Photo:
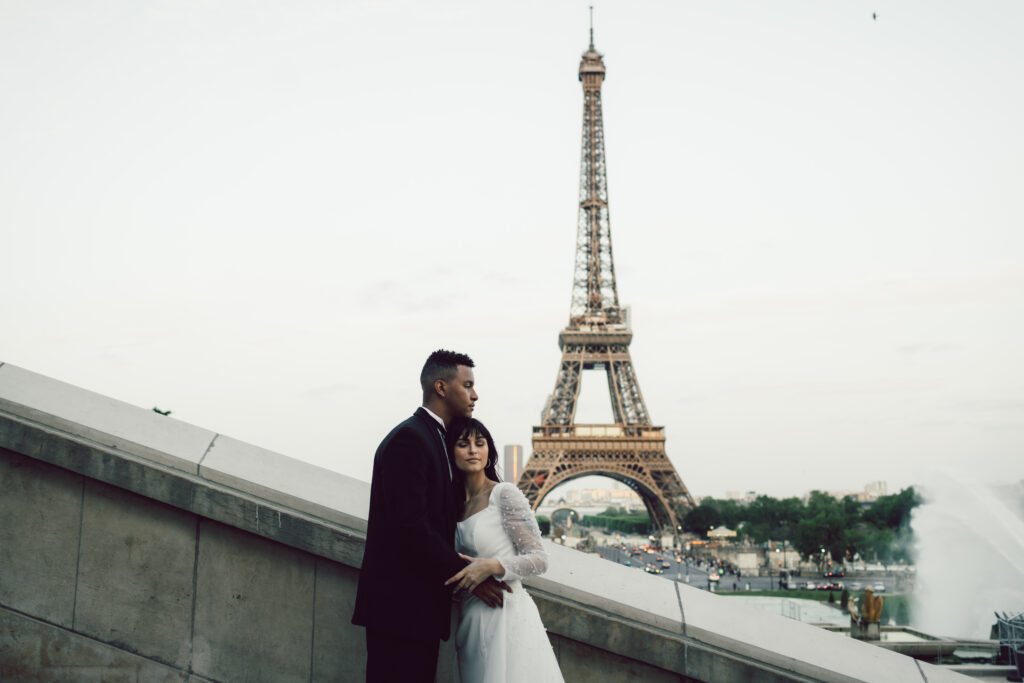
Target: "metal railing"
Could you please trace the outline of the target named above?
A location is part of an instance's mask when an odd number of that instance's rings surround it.
[[[1021,681],[1024,676],[1024,612],[1011,616],[1005,613],[1001,614],[996,611],[997,625],[997,630],[1000,648],[1000,660],[1005,661],[1015,666],[1017,670],[1016,677],[1007,676],[1008,680]]]

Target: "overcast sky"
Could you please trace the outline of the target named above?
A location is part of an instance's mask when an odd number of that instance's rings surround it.
[[[379,439],[419,403],[418,372],[429,351],[446,346],[474,356],[480,398],[477,413],[502,444],[529,442],[559,367],[558,331],[568,322],[576,224],[582,98],[576,70],[587,43],[587,2],[113,2],[0,2],[0,360],[148,408],[172,409],[174,417],[366,480]],[[633,308],[633,361],[650,414],[666,430],[668,455],[695,496],[720,496],[730,490],[797,496],[811,489],[856,489],[881,478],[897,491],[937,465],[1020,478],[1024,469],[1024,88],[1024,3],[1018,2],[597,2],[594,44],[605,56],[604,112],[613,244],[620,302]],[[585,375],[580,421],[602,421],[611,415],[604,377]]]

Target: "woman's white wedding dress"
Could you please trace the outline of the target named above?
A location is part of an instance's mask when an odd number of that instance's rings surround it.
[[[512,483],[498,483],[491,492],[487,507],[458,524],[456,534],[456,547],[459,552],[472,557],[496,557],[507,571],[503,577],[494,577],[507,582],[514,592],[504,594],[504,607],[491,608],[470,593],[460,601],[460,618],[455,640],[462,683],[564,683],[558,664],[535,605],[521,583],[521,577],[542,574],[547,568],[548,557],[543,548],[536,519],[524,495]]]

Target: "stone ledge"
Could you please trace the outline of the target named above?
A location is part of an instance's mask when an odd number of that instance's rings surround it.
[[[54,429],[123,452],[133,454],[175,469],[194,474],[198,473],[198,465],[215,436],[213,432],[83,389],[5,363],[0,366],[0,410]]]
[[[135,461],[184,472],[364,533],[369,503],[369,489],[364,482],[207,430],[7,364],[0,367],[0,414],[29,425],[37,425],[48,432],[118,454]]]
[[[258,497],[287,505],[295,509],[364,533],[369,506],[369,488],[365,483],[283,455],[218,434],[198,469],[200,477]],[[345,510],[340,509],[339,501],[345,501]]]
[[[551,559],[548,572],[542,576],[526,578],[526,583],[531,588],[559,598],[567,604],[576,603],[598,612],[630,620],[654,630],[677,635],[683,635],[683,615],[673,582],[638,572],[545,540],[544,545]]]
[[[299,549],[358,568],[362,560],[370,485],[261,449],[5,364],[0,366],[0,447],[46,462]],[[956,673],[777,616],[731,603],[726,599],[547,543],[553,561],[548,575],[528,580],[553,634],[698,680],[724,680],[917,681],[966,680]]]
[[[0,411],[0,447],[25,455],[179,508],[354,567],[361,566],[365,534],[362,529],[347,527],[339,523],[319,518],[276,501],[267,500],[137,456],[122,452],[16,418]]]

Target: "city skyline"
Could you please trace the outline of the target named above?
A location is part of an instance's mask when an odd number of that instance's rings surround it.
[[[637,503],[642,505],[642,499],[628,486],[620,482],[604,477],[584,477],[564,484],[554,489],[548,498],[552,500],[581,500],[589,495],[593,499],[594,495],[628,493],[635,497]],[[900,491],[888,491],[887,481],[876,480],[864,483],[860,489],[850,487],[829,490],[819,489],[811,489],[789,496],[769,496],[774,498],[785,497],[795,497],[806,502],[812,491],[818,491],[839,499],[849,495],[861,502],[872,502],[882,496],[898,493]],[[698,505],[704,497],[719,500],[733,500],[747,505],[760,496],[769,494],[762,491],[752,490],[744,491],[728,490],[724,492],[709,492],[697,499]]]
[[[475,358],[479,417],[500,443],[530,444],[559,362],[557,336],[568,320],[577,219],[581,106],[577,67],[588,42],[588,4],[353,3],[288,7],[262,0],[182,6],[118,0],[101,6],[0,3],[0,86],[14,105],[0,110],[0,223],[5,253],[0,360],[67,382],[367,481],[379,439],[420,403],[419,370],[431,349],[454,348]],[[603,100],[617,285],[635,335],[630,349],[654,425],[665,426],[667,455],[694,496],[758,489],[776,498],[883,478],[893,491],[922,482],[939,467],[978,479],[1020,479],[1024,444],[1024,300],[1023,93],[1011,85],[1024,58],[1024,5],[1006,0],[980,6],[923,2],[873,7],[741,2],[728,7],[668,1],[596,6],[595,45],[608,67]],[[577,422],[605,422],[611,413],[603,377],[583,378]]]

